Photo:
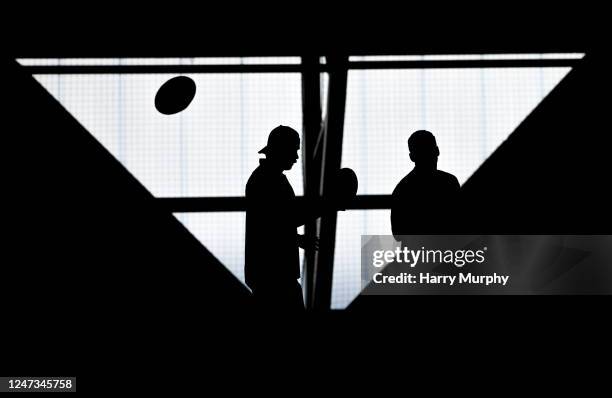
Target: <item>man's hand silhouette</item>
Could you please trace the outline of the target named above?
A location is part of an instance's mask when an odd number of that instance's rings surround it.
[[[304,235],[298,235],[297,239],[298,245],[298,247],[302,248],[306,250],[318,250],[319,248],[319,239],[316,237],[307,237]]]

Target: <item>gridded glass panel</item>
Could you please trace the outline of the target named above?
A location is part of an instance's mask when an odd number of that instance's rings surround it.
[[[219,260],[243,283],[245,283],[244,272],[245,223],[246,221],[246,213],[242,212],[216,212],[214,213],[174,213],[175,217]],[[303,265],[303,252],[300,248],[300,264]],[[298,233],[303,233],[303,227],[298,229]],[[271,255],[273,255],[273,247],[270,247]]]
[[[408,156],[407,139],[412,132],[425,128],[435,133],[440,149],[439,168],[454,174],[462,184],[508,136],[557,84],[568,73],[570,68],[505,68],[501,69],[458,69],[349,71],[342,166],[354,168],[359,179],[359,194],[390,194],[401,179],[411,170],[413,165]],[[359,293],[361,288],[360,247],[361,235],[391,235],[390,210],[340,211],[338,218],[333,280],[332,308],[345,308]]]
[[[353,56],[349,57],[349,61],[419,61],[423,60],[428,61],[453,60],[516,60],[549,59],[580,59],[584,57],[585,53],[523,53],[521,54],[471,54],[441,55],[435,54],[429,55],[393,55],[371,56]]]
[[[329,82],[329,73],[320,73],[319,81],[320,83],[320,101],[322,113],[322,119],[323,121],[327,112],[327,102]]]
[[[193,74],[197,89],[196,98],[184,112],[170,116],[158,114],[153,105],[156,90],[167,80],[176,75],[40,75],[35,78],[156,196],[243,196],[245,182],[257,164],[258,150],[265,145],[268,132],[280,123],[301,129],[301,95],[300,74]],[[349,72],[342,165],[355,169],[360,181],[359,194],[389,194],[398,182],[411,168],[406,141],[411,132],[425,128],[436,135],[441,151],[439,167],[456,175],[462,184],[536,106],[565,75],[570,68],[497,68],[493,69],[353,70]],[[360,291],[360,240],[362,234],[390,234],[389,210],[339,212],[332,298],[332,308],[345,308]],[[244,282],[244,212],[224,212],[220,213],[180,213],[175,216],[240,279]],[[299,163],[287,175],[298,195],[302,194],[302,171]],[[322,74],[322,91],[326,91],[328,75]],[[112,60],[113,64],[132,63],[127,60]],[[199,62],[181,58],[180,63]],[[177,60],[165,60],[172,65]]]
[[[258,150],[265,146],[269,131],[280,124],[289,125],[301,131],[302,120],[301,107],[301,79],[298,73],[275,74],[200,74],[186,75],[195,80],[197,91],[194,99],[187,109],[175,115],[163,115],[154,108],[155,93],[163,83],[175,75],[155,74],[105,75],[37,75],[37,80],[156,197],[205,196],[243,196],[246,182],[251,172],[258,164]],[[298,196],[303,191],[301,163],[286,173]]]
[[[465,182],[483,162],[514,130],[522,121],[568,72],[571,68],[492,68],[488,69],[373,70],[354,70],[349,72],[343,145],[342,166],[353,168],[359,178],[359,194],[390,194],[401,178],[410,171],[413,165],[408,156],[407,140],[412,132],[422,129],[429,130],[436,136],[441,153],[438,167],[455,175],[461,183]]]
[[[259,65],[268,64],[301,64],[301,57],[199,57],[195,58],[191,57],[184,57],[182,58],[21,58],[17,60],[20,64],[30,66],[48,66],[67,65],[74,66],[97,65],[200,65],[222,65],[255,64]]]
[[[244,245],[245,223],[245,212],[220,212],[218,213],[174,213],[175,217],[221,262],[244,284]]]
[[[344,211],[338,213],[332,289],[332,308],[344,308],[358,295],[361,290],[361,234],[384,235],[390,234],[390,210],[360,210],[358,211]]]

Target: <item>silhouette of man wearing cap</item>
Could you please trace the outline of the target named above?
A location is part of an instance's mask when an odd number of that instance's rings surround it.
[[[415,164],[413,170],[402,179],[392,193],[391,223],[392,227],[392,232],[396,239],[401,242],[401,235],[447,232],[452,228],[460,186],[456,177],[451,174],[437,169],[437,163],[440,152],[433,134],[428,131],[420,130],[413,133],[408,139],[409,157]]]
[[[308,217],[317,217],[320,212],[314,208],[309,209],[298,205],[293,189],[283,172],[290,169],[297,162],[300,145],[299,134],[292,128],[285,126],[278,126],[270,132],[267,144],[259,153],[266,154],[265,159],[260,159],[260,164],[253,172],[246,185],[247,210],[246,215],[245,266],[245,281],[252,291],[258,308],[289,310],[293,312],[305,310],[301,286],[298,282],[300,275],[298,247],[318,249],[318,240],[308,240],[303,236],[297,234],[297,227],[304,224]]]

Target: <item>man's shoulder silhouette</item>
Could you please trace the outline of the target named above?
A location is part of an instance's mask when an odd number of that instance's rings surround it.
[[[452,174],[439,170],[434,170],[426,174],[422,173],[422,174],[416,172],[413,170],[405,176],[398,184],[393,192],[393,195],[401,194],[404,190],[418,187],[426,185],[432,188],[455,190],[459,189],[460,185],[457,178]]]
[[[249,196],[257,192],[258,188],[266,183],[269,178],[266,174],[264,169],[261,164],[254,169],[246,183],[245,192],[246,195]]]
[[[264,194],[276,191],[280,189],[286,190],[289,183],[285,175],[281,172],[275,172],[265,165],[265,159],[261,159],[258,167],[253,171],[246,184],[245,193],[247,197],[252,196],[257,196],[260,194]]]
[[[436,170],[434,174],[434,178],[436,178],[439,183],[442,184],[448,185],[450,187],[454,187],[459,188],[459,183],[457,178],[452,174],[444,171],[438,170]]]

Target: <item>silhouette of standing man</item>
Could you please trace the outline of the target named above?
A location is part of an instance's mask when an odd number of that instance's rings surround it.
[[[451,174],[437,169],[437,163],[440,153],[434,135],[428,131],[420,130],[413,133],[408,139],[409,157],[415,164],[413,170],[402,179],[393,191],[392,198],[391,219],[392,233],[399,242],[401,235],[448,232],[449,225],[452,229],[460,186],[456,177]]]
[[[316,239],[309,241],[297,233],[297,227],[303,225],[309,215],[308,211],[298,207],[293,189],[283,172],[290,169],[297,162],[300,145],[299,134],[292,128],[285,126],[278,126],[270,132],[267,144],[259,153],[266,154],[266,159],[260,159],[260,164],[253,172],[246,185],[247,210],[246,215],[245,270],[246,283],[251,288],[257,307],[272,310],[286,310],[292,312],[304,311],[304,304],[301,286],[298,282],[300,275],[298,247],[318,249],[318,243]]]

